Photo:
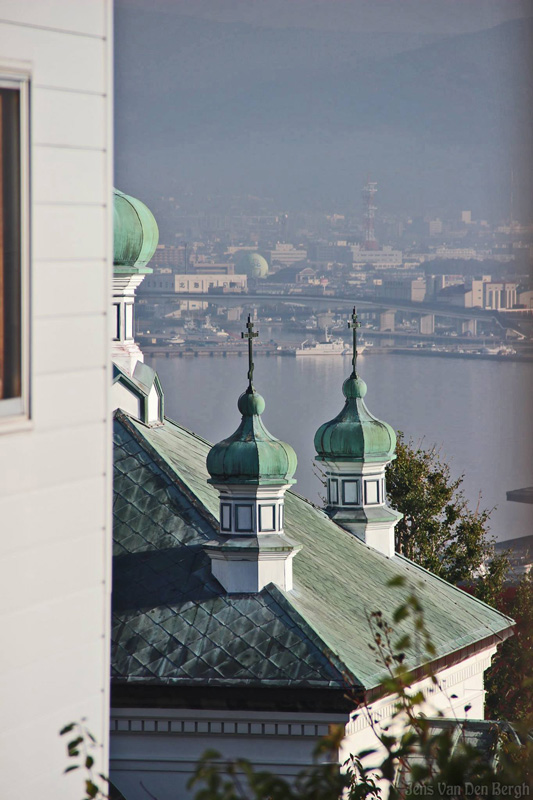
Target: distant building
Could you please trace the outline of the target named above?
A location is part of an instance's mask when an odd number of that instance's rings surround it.
[[[472,222],[472,212],[469,210],[463,210],[461,213],[461,221],[465,224],[470,225]]]
[[[403,253],[388,246],[374,250],[367,250],[363,247],[359,245],[349,245],[352,254],[353,266],[364,266],[368,264],[378,269],[383,269],[402,266],[403,260]]]
[[[274,249],[270,251],[270,263],[274,264],[278,263],[284,266],[291,266],[294,264],[307,259],[307,250],[295,248],[292,244],[288,244],[278,243]]]
[[[426,280],[422,277],[412,279],[394,278],[390,279],[384,278],[376,288],[377,295],[381,297],[386,297],[390,299],[405,300],[412,302],[423,302],[426,298]]]
[[[493,282],[490,275],[484,275],[459,284],[450,284],[437,293],[439,300],[466,308],[481,308],[489,310],[512,309],[517,303],[517,283],[507,282]]]
[[[436,249],[435,254],[435,258],[447,260],[445,259],[453,260],[460,259],[462,260],[479,259],[480,257],[477,251],[473,248],[450,248],[443,246]]]
[[[438,219],[430,220],[428,224],[429,228],[429,236],[436,236],[442,234],[443,230],[443,224],[441,220],[437,218]]]
[[[315,243],[308,250],[308,254],[309,260],[319,264],[338,263],[344,263],[342,264],[352,263],[352,254],[350,248],[345,244],[335,244]]]
[[[484,308],[497,310],[502,309],[512,309],[517,303],[517,283],[505,282],[488,282],[484,284]]]
[[[147,276],[144,283],[142,293],[146,294],[169,293],[206,293],[214,289],[225,290],[229,292],[241,292],[247,290],[247,275],[229,275],[220,273],[178,274],[158,272]]]
[[[194,274],[207,275],[219,274],[220,275],[233,275],[235,272],[235,265],[231,263],[208,263],[198,262],[193,265],[191,270]]]
[[[174,269],[185,268],[186,250],[185,245],[177,246],[158,245],[151,263],[154,268],[163,267],[170,267]]]
[[[179,293],[206,293],[214,289],[224,289],[231,292],[242,292],[247,290],[247,275],[223,275],[215,273],[211,275],[210,273],[199,275],[178,275],[174,276],[175,282],[174,292]]]

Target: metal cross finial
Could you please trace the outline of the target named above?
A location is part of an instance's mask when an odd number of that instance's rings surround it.
[[[356,376],[357,346],[357,328],[360,327],[357,316],[356,308],[354,306],[353,311],[351,317],[351,321],[348,321],[348,327],[352,329],[353,333],[353,354],[352,359],[353,371],[353,375]]]
[[[241,332],[241,338],[245,338],[248,339],[248,352],[249,364],[248,375],[247,375],[249,383],[248,389],[251,391],[253,390],[252,382],[254,369],[253,356],[253,339],[259,335],[259,333],[253,331],[254,324],[251,320],[251,315],[248,315],[248,320],[246,324],[247,333]]]

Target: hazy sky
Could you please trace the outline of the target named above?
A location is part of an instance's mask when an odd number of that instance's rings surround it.
[[[239,22],[268,27],[304,27],[326,30],[373,32],[431,33],[449,34],[476,31],[491,27],[508,20],[531,15],[533,11],[533,4],[527,0],[156,0],[148,4],[196,17],[225,22]],[[147,6],[143,0],[134,0],[137,4]]]
[[[456,214],[461,208],[471,208],[475,218],[528,218],[533,211],[530,174],[533,121],[533,0],[515,0],[115,0],[116,174],[119,187],[152,201],[158,197],[257,196],[272,199],[276,209],[340,209],[357,203],[361,187],[369,171],[380,184],[381,211],[415,214]]]

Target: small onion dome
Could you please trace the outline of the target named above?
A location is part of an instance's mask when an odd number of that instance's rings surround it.
[[[239,257],[236,264],[236,270],[238,274],[246,274],[249,278],[258,279],[266,278],[269,270],[268,263],[264,257],[257,253],[244,252]]]
[[[139,200],[114,189],[114,262],[115,272],[152,272],[147,266],[156,249],[159,238],[158,226],[152,213],[145,204]]]
[[[213,446],[207,456],[207,469],[211,476],[209,483],[220,484],[277,485],[296,482],[293,478],[297,464],[296,454],[291,446],[273,437],[266,429],[260,416],[266,406],[262,396],[249,389],[239,397],[238,408],[242,415],[241,423],[233,435]]]
[[[317,431],[314,438],[317,460],[330,461],[376,462],[389,461],[395,458],[396,434],[390,425],[375,418],[368,410],[364,401],[367,390],[366,383],[360,378],[353,375],[344,381],[343,392],[346,399],[345,406],[334,419],[323,424]]]

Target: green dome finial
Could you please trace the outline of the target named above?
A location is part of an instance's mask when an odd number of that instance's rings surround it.
[[[152,213],[145,204],[139,200],[114,189],[114,273],[149,273],[153,271],[147,266],[156,249],[159,238],[158,226]]]
[[[390,461],[395,458],[396,434],[390,425],[375,418],[369,411],[364,401],[367,391],[367,384],[356,374],[357,338],[356,331],[359,326],[355,307],[351,319],[348,323],[353,332],[353,354],[352,361],[353,369],[351,375],[344,381],[342,390],[346,400],[344,407],[336,417],[320,426],[315,435],[314,442],[318,461],[376,462]]]
[[[254,368],[253,359],[253,340],[259,333],[253,331],[254,324],[249,316],[246,326],[247,333],[242,332],[242,337],[248,339],[249,368],[248,373],[248,387],[238,400],[238,408],[242,415],[242,420],[237,430],[228,438],[214,445],[208,453],[206,465],[211,477],[209,482],[216,484],[280,485],[296,482],[293,478],[297,465],[297,457],[292,447],[272,436],[265,427],[260,416],[265,408],[265,402],[262,396],[254,390],[252,382]]]

